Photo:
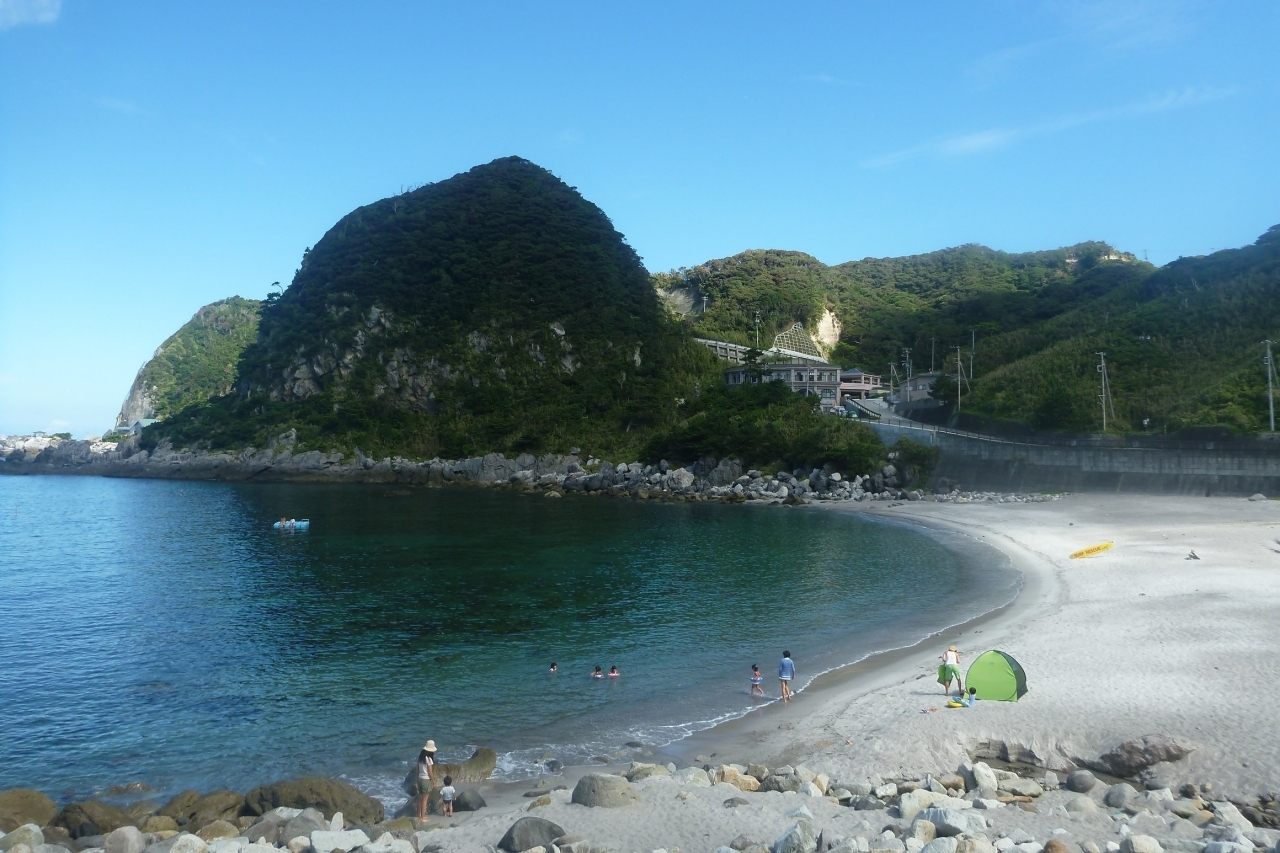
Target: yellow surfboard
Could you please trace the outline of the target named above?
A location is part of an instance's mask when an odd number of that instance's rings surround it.
[[[1114,542],[1108,541],[1073,552],[1070,556],[1070,559],[1079,559],[1091,557],[1105,552],[1114,547]]]

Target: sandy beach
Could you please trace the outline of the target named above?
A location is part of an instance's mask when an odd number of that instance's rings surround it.
[[[1280,503],[1227,498],[1073,495],[1057,502],[940,504],[926,501],[890,505],[843,504],[798,510],[866,513],[924,526],[961,531],[1007,554],[1026,577],[1023,590],[1011,605],[910,648],[889,653],[817,679],[786,707],[775,705],[670,747],[654,760],[672,759],[678,766],[731,763],[800,764],[846,783],[950,774],[974,758],[1005,756],[1061,771],[1091,760],[1126,740],[1152,734],[1184,738],[1196,748],[1185,760],[1153,769],[1158,784],[1212,783],[1213,797],[1238,800],[1280,790],[1280,692],[1272,642],[1280,612]],[[787,812],[804,803],[829,836],[855,834],[864,818],[884,820],[884,813],[856,811],[821,798],[770,793],[741,793],[727,784],[698,789],[661,776],[633,785],[640,801],[624,808],[589,808],[569,803],[569,789],[550,793],[551,803],[534,812],[577,835],[620,850],[715,850],[743,832],[767,845],[793,822]],[[961,649],[965,665],[985,649],[999,648],[1015,656],[1026,670],[1029,692],[1019,703],[979,702],[973,709],[947,710],[935,675],[940,653],[952,642]],[[431,833],[443,850],[488,850],[529,802],[512,789],[489,791],[490,808],[455,819],[456,826]],[[1066,791],[1046,793],[1040,816],[1014,809],[1000,810],[1035,829],[1065,828],[1067,840],[1120,840],[1112,816],[1101,812],[1069,817],[1053,799]],[[1095,558],[1070,560],[1071,552],[1108,540],[1115,548]],[[572,768],[561,781],[569,786],[591,768]],[[726,809],[731,794],[749,803]]]

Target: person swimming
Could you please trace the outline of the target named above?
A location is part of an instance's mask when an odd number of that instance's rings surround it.
[[[620,674],[616,666],[611,666],[608,676],[610,678],[616,678],[620,677]]]
[[[556,663],[552,662],[550,666],[549,673],[558,673],[558,667]]]
[[[594,670],[591,674],[591,677],[595,679],[601,679],[605,676],[600,665],[597,665]]]
[[[750,694],[764,696],[764,692],[762,686],[763,677],[757,664],[753,664],[751,668],[750,684],[751,682]]]

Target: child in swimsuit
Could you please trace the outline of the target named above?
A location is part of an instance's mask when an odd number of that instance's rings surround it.
[[[753,664],[751,668],[752,670],[750,680],[751,685],[750,694],[763,696],[765,695],[762,688],[762,683],[763,679],[757,664]]]
[[[611,667],[608,676],[610,678],[619,678],[620,674],[617,669],[616,665]]]
[[[597,665],[591,675],[592,679],[600,679],[604,677],[601,666]]]

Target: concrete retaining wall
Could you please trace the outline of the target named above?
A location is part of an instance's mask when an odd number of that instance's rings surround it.
[[[1064,446],[1033,444],[895,421],[890,423],[868,422],[883,442],[890,445],[902,437],[941,448],[941,456],[933,481],[946,477],[958,482],[965,489],[1001,491],[1040,491],[1057,490],[1202,495],[1280,495],[1280,447],[1251,449],[1174,449],[1135,447]]]

